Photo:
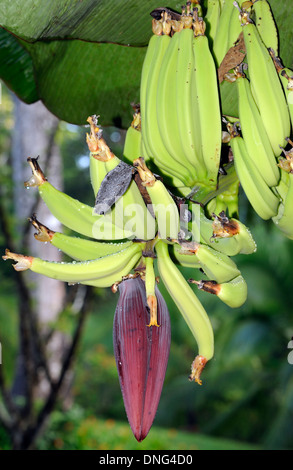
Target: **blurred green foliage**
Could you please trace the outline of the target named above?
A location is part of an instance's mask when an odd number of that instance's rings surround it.
[[[112,325],[117,296],[109,290],[95,289],[94,306],[86,322],[74,370],[74,382],[71,390],[73,405],[65,410],[61,402],[52,414],[47,428],[36,444],[39,449],[221,449],[263,448],[270,449],[293,449],[292,425],[293,415],[293,365],[288,362],[289,342],[293,334],[293,321],[292,310],[293,300],[292,275],[293,243],[282,236],[271,223],[262,221],[252,213],[246,200],[242,194],[240,219],[250,227],[258,246],[257,252],[249,256],[242,255],[234,258],[248,283],[248,299],[243,307],[232,310],[210,294],[200,291],[196,292],[211,318],[215,333],[215,356],[203,372],[203,386],[188,382],[190,366],[197,349],[190,331],[162,285],[158,285],[168,303],[172,325],[172,343],[165,383],[154,425],[143,443],[137,444],[127,424],[113,355],[112,336]],[[87,149],[85,143],[86,128],[73,126],[62,122],[57,137],[62,152],[65,186],[65,192],[91,204],[94,196],[89,182]],[[14,284],[11,266],[1,261],[0,306],[0,337],[3,353],[3,368],[10,384],[14,373],[18,336],[17,300],[14,294]],[[11,179],[9,161],[10,134],[12,125],[12,107],[7,95],[7,109],[0,108],[0,127],[1,189],[9,218],[12,214]],[[120,155],[125,133],[113,128],[106,128],[103,134],[115,153]],[[54,327],[70,333],[77,319],[71,311],[65,311]],[[0,425],[0,449],[6,449],[10,446],[8,437]],[[5,249],[3,237],[0,233],[1,252]],[[187,270],[183,271],[187,278],[195,274]]]

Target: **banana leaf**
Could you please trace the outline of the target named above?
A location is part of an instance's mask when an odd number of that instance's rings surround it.
[[[165,5],[180,13],[181,2],[170,0],[167,5],[155,1],[139,2],[132,0],[85,0],[81,2],[77,0],[52,0],[49,5],[39,0],[0,0],[0,42],[1,48],[0,79],[27,104],[41,99],[50,111],[64,121],[76,124],[85,124],[87,116],[94,113],[100,114],[102,126],[113,125],[124,128],[128,127],[132,117],[131,102],[138,102],[141,70],[144,56],[151,33],[151,10]],[[285,65],[291,67],[293,63],[292,41],[293,35],[291,24],[293,16],[293,1],[269,0],[279,29],[280,43],[280,55]],[[235,94],[229,89],[222,93],[225,114],[235,114]],[[205,9],[206,0],[202,3]]]

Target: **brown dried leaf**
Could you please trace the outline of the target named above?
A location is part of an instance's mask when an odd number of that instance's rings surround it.
[[[218,77],[220,84],[224,80],[225,74],[229,72],[229,71],[242,63],[244,59],[246,54],[246,50],[243,37],[242,31],[234,45],[229,49],[224,58],[218,69]]]

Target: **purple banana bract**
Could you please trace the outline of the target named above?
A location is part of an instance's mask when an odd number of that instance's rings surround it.
[[[147,435],[152,425],[157,410],[165,377],[170,348],[171,334],[171,329],[169,313],[165,302],[157,287],[156,293],[158,308],[157,314],[159,327],[155,326],[149,327],[150,317],[146,296],[144,282],[140,277],[123,281],[119,286],[119,298],[115,313],[113,329],[113,337],[114,351],[120,384],[126,412],[130,426],[135,437],[138,441],[142,441]]]

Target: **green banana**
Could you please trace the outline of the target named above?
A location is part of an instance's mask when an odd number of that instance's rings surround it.
[[[207,5],[207,9],[206,14],[204,18],[204,20],[206,24],[206,34],[209,39],[211,49],[212,47],[213,49],[213,42],[218,28],[221,11],[220,2],[219,0],[208,0]]]
[[[281,159],[279,160],[279,164],[281,171],[281,177],[278,185],[274,188],[273,188],[275,193],[279,196],[281,202],[283,203],[285,200],[288,192],[289,186],[290,177],[289,176],[290,172],[292,172],[293,168],[292,169],[293,165],[292,157],[288,156],[288,153],[285,159]]]
[[[278,211],[279,199],[272,191],[263,178],[260,170],[252,164],[247,152],[247,148],[244,139],[238,135],[234,134],[231,139],[230,144],[233,152],[235,168],[241,185],[251,205],[255,211],[262,219],[267,220],[275,216]]]
[[[131,245],[134,241],[126,241],[118,243],[108,242],[101,242],[78,237],[74,237],[58,232],[53,231],[39,222],[34,215],[29,220],[38,231],[33,235],[38,241],[47,242],[54,246],[73,259],[83,261],[91,260],[106,256],[123,250]]]
[[[197,281],[190,279],[189,282],[197,285],[199,289],[217,295],[218,298],[227,305],[232,308],[237,308],[242,306],[245,302],[247,298],[247,284],[242,275],[240,275],[235,278],[227,282],[221,284],[214,281],[203,281],[205,280]]]
[[[267,48],[272,48],[277,56],[278,54],[278,46],[279,48],[278,39],[278,33],[277,29],[276,24],[273,17],[269,2],[266,0],[253,0],[253,11],[255,15],[255,23],[259,33],[264,43]]]
[[[144,144],[144,140],[142,138],[141,140],[141,149],[140,156],[143,157],[144,161],[151,167],[149,168],[155,168],[154,172],[160,173],[162,176],[164,180],[168,181],[169,186],[175,187],[176,189],[181,191],[182,190],[184,194],[186,194],[190,193],[190,188],[185,186],[183,182],[175,176],[171,174],[169,170],[169,166],[160,162],[160,167],[158,167],[154,163],[154,159],[151,157],[149,155]]]
[[[224,199],[219,196],[221,195],[218,195],[212,200],[208,203],[206,208],[207,210],[208,215],[213,214],[219,214],[223,212],[226,213],[227,209],[227,205]]]
[[[239,181],[234,182],[236,183],[231,184],[227,190],[222,192],[216,196],[216,207],[213,212],[218,215],[224,210],[230,218],[237,218],[238,214],[238,201],[239,185]],[[224,205],[225,209],[222,208]]]
[[[195,168],[190,166],[189,162],[186,158],[182,147],[180,138],[178,116],[176,110],[177,100],[176,89],[177,67],[177,61],[180,39],[182,31],[175,32],[166,49],[165,54],[158,70],[157,81],[150,84],[149,103],[149,107],[155,108],[156,116],[152,114],[148,116],[149,122],[146,124],[149,131],[148,135],[149,139],[153,139],[153,154],[155,163],[160,164],[160,141],[163,145],[169,154],[169,159],[164,158],[164,162],[171,168],[177,163],[185,173],[185,179],[183,180],[179,173],[178,176],[186,185],[192,187],[196,177]],[[154,87],[153,93],[156,93],[156,97],[152,95],[151,87]],[[155,77],[156,68],[153,72]]]
[[[217,214],[217,215],[223,212],[229,213],[229,217],[233,217],[233,216],[238,214],[238,198],[233,197],[229,191],[218,194],[216,197],[215,197],[209,201],[209,202],[206,206],[206,210],[208,215]]]
[[[146,126],[147,120],[146,113],[147,109],[146,100],[147,93],[149,89],[148,85],[148,81],[152,71],[153,64],[156,58],[156,53],[159,46],[158,44],[161,39],[160,37],[162,33],[162,21],[153,20],[153,34],[150,39],[146,52],[142,68],[140,88],[140,102],[141,124],[141,155],[147,163],[154,160],[153,152],[150,148],[146,133]],[[173,184],[173,178],[178,178],[178,173],[174,172],[169,173],[169,168],[167,164],[164,164],[164,160],[160,159],[160,170],[163,170],[162,173],[171,178]],[[168,41],[169,39],[164,38],[163,41]],[[177,184],[183,185],[183,183],[181,182]],[[166,153],[164,149],[163,154]]]
[[[175,243],[176,244],[170,245],[170,255],[174,263],[178,264],[183,267],[188,268],[200,269],[202,267],[201,266],[197,258],[195,253],[190,251],[188,252],[182,249],[180,245]]]
[[[291,129],[293,126],[293,71],[287,68],[285,68],[280,72],[280,76],[282,84],[284,89],[288,107],[291,123]]]
[[[157,44],[160,39],[158,34],[155,34],[154,29],[154,25],[158,25],[162,24],[159,21],[153,20],[153,34],[151,37],[147,46],[142,68],[140,86],[140,102],[141,124],[141,133],[142,140],[146,151],[150,156],[151,152],[148,146],[148,142],[146,138],[146,123],[147,121],[145,111],[146,113],[146,96],[148,85],[149,74],[150,74],[152,64],[155,57],[155,53],[157,48]],[[147,156],[143,153],[144,158]]]
[[[150,159],[160,168],[160,165],[170,175],[182,181],[183,185],[189,187],[192,181],[189,175],[188,168],[184,168],[178,160],[174,160],[167,150],[162,139],[157,118],[157,90],[159,73],[162,65],[163,58],[172,38],[168,34],[159,35],[153,34],[150,53],[147,52],[146,58],[143,67],[142,75],[145,75],[141,83],[141,98],[140,102],[141,110],[141,124],[142,138],[147,152]]]
[[[145,162],[149,163],[151,160],[151,159],[148,152],[147,152],[145,144],[145,140],[143,139],[142,132],[141,133],[141,139],[140,152],[140,156],[144,158]],[[137,158],[139,158],[138,156]]]
[[[234,8],[231,14],[230,18],[228,34],[228,43],[227,45],[228,49],[227,51],[234,45],[242,31],[241,25],[239,20],[239,16],[238,9]],[[243,0],[239,3],[244,4]]]
[[[131,237],[143,240],[148,239],[152,239],[155,235],[156,230],[155,221],[147,208],[135,181],[133,179],[125,193],[117,200],[112,208],[104,216],[105,220],[110,219],[119,228],[127,233],[132,233]],[[110,171],[117,167],[121,160],[112,153],[100,133],[95,120],[91,116],[88,120],[91,126],[91,133],[87,137],[88,146],[91,152],[91,179],[94,191],[96,196],[103,179]]]
[[[133,105],[134,110],[133,119],[129,127],[126,132],[124,143],[123,152],[123,160],[132,165],[133,160],[141,156],[141,140],[142,142],[141,133],[141,120],[140,105]]]
[[[131,273],[132,269],[136,267],[139,262],[141,258],[141,253],[137,252],[122,268],[112,272],[110,275],[101,278],[80,282],[80,284],[86,285],[99,288],[104,288],[111,287],[113,292],[117,285],[124,280],[129,278],[133,276],[136,277],[136,274],[132,275]]]
[[[119,252],[106,256],[92,260],[83,261],[79,262],[75,261],[69,263],[65,262],[55,262],[45,261],[39,258],[12,253],[8,249],[3,257],[4,260],[11,259],[17,262],[13,266],[16,271],[22,271],[28,269],[36,273],[58,280],[71,283],[79,282],[88,283],[84,281],[92,281],[101,280],[103,283],[103,279],[112,276],[116,277],[117,273],[130,263],[134,266],[138,261],[142,255],[142,251],[145,244],[141,243],[133,243],[132,245]],[[116,281],[114,280],[110,286]]]
[[[97,239],[120,240],[127,238],[131,238],[133,235],[131,231],[127,231],[115,226],[110,217],[108,218],[94,214],[93,208],[77,200],[58,190],[48,182],[38,164],[37,160],[29,157],[28,161],[32,169],[32,175],[30,179],[24,183],[26,188],[34,187],[38,187],[39,194],[53,215],[65,226],[72,230],[88,237]]]
[[[180,228],[180,221],[178,208],[173,198],[161,180],[156,179],[152,172],[147,167],[142,158],[141,158],[134,161],[134,165],[137,169],[143,184],[145,187],[150,197],[158,228],[159,237],[163,239],[177,239]]]
[[[192,221],[190,225],[190,230],[194,241],[203,243],[228,256],[234,256],[238,254],[253,254],[256,250],[256,244],[249,229],[241,221],[231,218],[223,217],[219,215],[215,216],[213,220],[207,218],[202,207],[198,209],[195,206],[196,211],[192,210]]]
[[[293,125],[293,72],[291,69],[284,67],[280,58],[276,56],[276,55],[272,48],[270,47],[269,52],[272,58],[283,88],[287,103],[291,122],[291,130]]]
[[[276,158],[269,139],[261,117],[257,106],[252,95],[250,85],[248,80],[242,72],[238,71],[236,74],[237,78],[238,106],[239,117],[242,135],[245,142],[247,151],[246,154],[252,163],[254,165],[259,169],[267,185],[271,187],[277,185],[280,178],[280,174]]]
[[[274,223],[283,234],[290,239],[293,239],[293,203],[292,205],[293,197],[293,170],[287,171],[281,168],[281,180],[278,186],[275,188],[280,196],[281,200],[279,207],[278,213],[275,217],[271,218]],[[292,166],[293,155],[291,158],[291,164]]]
[[[115,204],[114,208],[115,212],[120,218],[120,222],[116,222],[116,225],[127,232],[131,232],[133,237],[139,240],[149,240],[155,237],[157,229],[155,219],[147,207],[144,201],[140,191],[134,179],[125,193]],[[117,217],[117,215],[114,220],[116,221]]]
[[[177,33],[178,37],[178,47],[177,60],[175,74],[175,98],[169,103],[173,108],[174,127],[178,128],[181,151],[178,155],[184,154],[185,158],[189,163],[190,170],[194,176],[193,186],[198,181],[205,181],[207,174],[201,147],[200,128],[198,102],[196,94],[195,65],[193,47],[193,38],[194,36],[192,28],[186,28]],[[169,127],[170,116],[167,122]],[[174,137],[173,129],[170,129]]]
[[[217,183],[221,152],[222,140],[222,120],[220,107],[217,77],[217,73],[214,60],[211,53],[207,36],[204,35],[205,25],[204,21],[195,15],[193,26],[194,32],[193,46],[195,63],[196,85],[198,100],[203,158],[207,171],[208,184],[215,187]]]
[[[256,243],[248,227],[239,220],[232,218],[228,218],[224,215],[220,214],[217,216],[214,215],[213,225],[213,237],[216,243],[218,240],[218,248],[217,243],[213,246],[216,250],[218,249],[223,250],[224,241],[226,238],[227,242],[233,238],[238,245],[238,254],[251,254],[255,252],[257,248]],[[227,243],[226,249],[228,245]]]
[[[235,277],[240,274],[239,270],[235,263],[231,258],[226,255],[222,253],[218,252],[211,247],[200,244],[196,252],[196,255],[200,263],[202,269],[209,279],[214,279],[218,282],[221,283],[229,281]]]
[[[282,87],[277,73],[275,67],[268,50],[264,44],[256,27],[250,18],[248,13],[241,11],[240,15],[242,22],[243,35],[246,49],[246,55],[252,92],[257,105],[259,109],[262,120],[276,157],[281,153],[280,146],[285,146],[285,138],[289,136],[291,127],[290,118],[286,101]]]
[[[108,173],[108,172],[112,170],[120,163],[120,159],[113,154],[106,143],[102,136],[102,130],[98,126],[97,116],[91,116],[86,120],[90,125],[90,133],[86,135],[86,139],[90,153],[90,178],[95,198],[103,180]]]
[[[217,30],[214,38],[213,45],[213,53],[216,63],[217,67],[219,67],[224,57],[229,49],[233,44],[229,44],[229,36],[230,22],[233,15],[235,15],[234,11],[235,9],[233,2],[233,0],[225,0],[222,6]]]
[[[134,159],[139,158],[141,155],[141,131],[131,126],[127,129],[125,140],[125,142],[124,146],[123,153],[124,160],[131,164],[132,163]]]
[[[240,271],[235,263],[231,258],[224,254],[219,252],[208,246],[202,244],[183,242],[179,245],[175,244],[173,247],[174,251],[173,252],[175,258],[186,266],[191,267],[193,262],[195,266],[198,265],[209,279],[215,280],[220,283],[223,283],[229,281],[239,275]],[[194,261],[191,259],[194,258]]]
[[[193,365],[191,378],[200,383],[200,374],[207,361],[209,361],[214,356],[214,341],[213,330],[208,316],[199,300],[178,269],[172,261],[170,257],[167,244],[159,240],[155,246],[157,257],[157,264],[160,277],[169,293],[185,320],[196,340],[198,345],[198,354]]]
[[[151,168],[155,167],[154,172],[160,173],[165,181],[167,181],[169,187],[170,186],[176,188],[177,192],[178,192],[183,196],[187,196],[190,192],[190,188],[185,186],[184,186],[183,182],[173,175],[171,175],[169,170],[169,166],[161,162],[159,169],[154,163],[154,159],[148,155],[142,138],[141,145],[141,150],[140,155],[144,160]]]

